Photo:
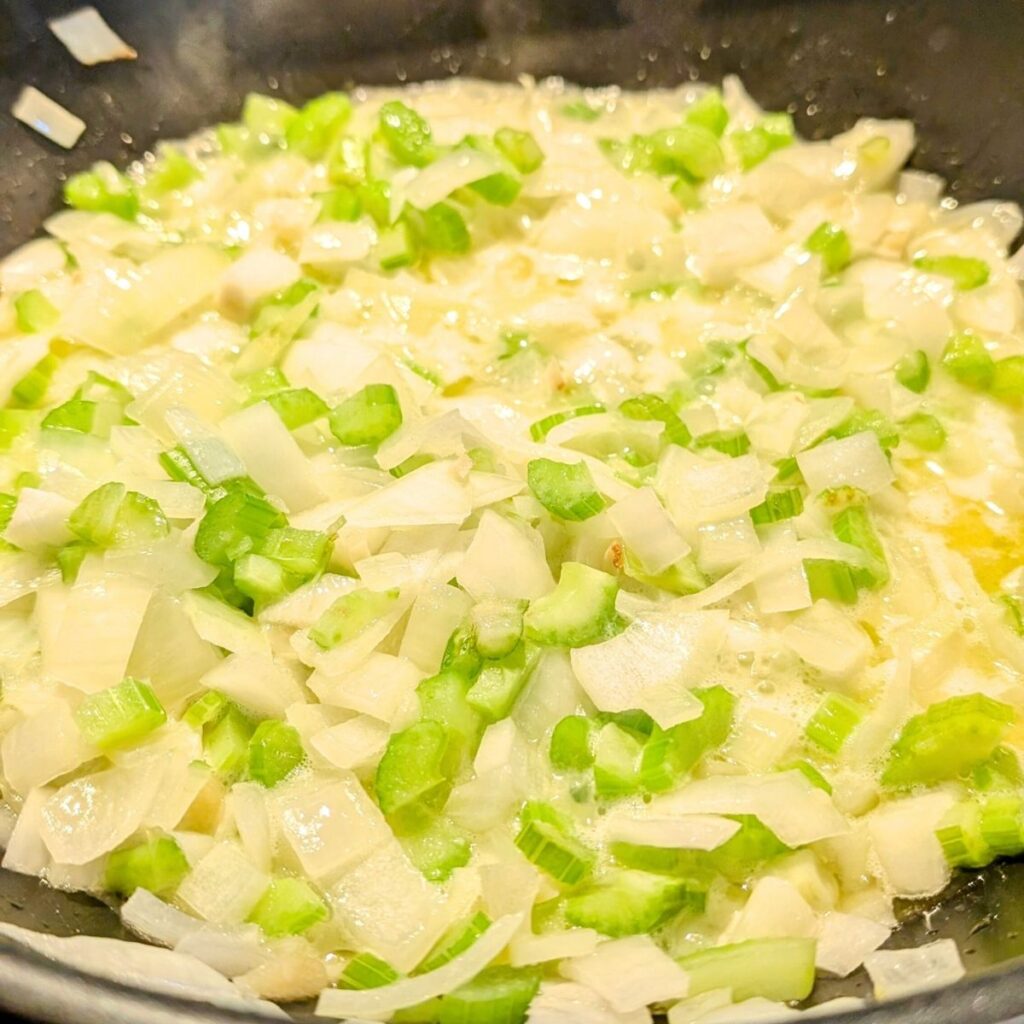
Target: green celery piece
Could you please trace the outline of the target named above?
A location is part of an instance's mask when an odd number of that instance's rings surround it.
[[[390,817],[420,805],[434,809],[444,804],[450,787],[449,774],[449,739],[445,728],[438,721],[420,721],[402,731],[392,734],[376,770],[375,789],[377,800],[384,814]]]
[[[644,745],[629,732],[613,722],[601,727],[594,741],[594,759],[593,772],[596,797],[604,800],[621,798],[635,794],[641,789],[641,757]]]
[[[900,384],[912,392],[919,394],[926,389],[931,377],[931,368],[927,354],[922,350],[914,350],[900,359],[895,368],[895,375]]]
[[[994,362],[991,386],[991,394],[995,397],[1010,404],[1019,405],[1024,399],[1024,355],[1007,356]]]
[[[139,844],[112,852],[108,855],[103,882],[104,889],[127,899],[137,888],[143,888],[157,896],[166,897],[173,893],[190,869],[186,858],[176,840],[168,836],[162,836]]]
[[[397,393],[390,384],[370,384],[343,401],[330,412],[329,423],[331,431],[342,444],[352,446],[379,444],[393,434],[402,425],[403,417]]]
[[[693,996],[721,988],[731,988],[733,1000],[739,1002],[758,997],[778,1002],[802,1000],[810,994],[815,982],[815,940],[804,938],[782,938],[778,939],[754,939],[743,942],[711,948],[680,958],[678,962],[690,978],[689,995]]]
[[[1024,783],[1024,774],[1017,754],[1008,747],[1000,745],[995,748],[989,758],[974,767],[971,772],[970,784],[979,792],[990,793],[1003,792],[1008,790],[1019,791]]]
[[[351,116],[352,105],[347,94],[339,92],[330,92],[313,99],[306,103],[288,123],[285,132],[288,148],[313,161],[322,159]]]
[[[328,534],[317,531],[296,529],[291,526],[271,530],[260,540],[257,550],[259,554],[279,564],[284,570],[305,580],[321,574],[325,569],[330,556],[331,540]]]
[[[729,115],[722,98],[721,92],[717,89],[709,89],[686,110],[685,119],[687,123],[700,126],[720,138],[724,133],[729,121]]]
[[[531,492],[550,514],[561,520],[578,522],[586,520],[600,513],[605,507],[605,501],[597,489],[586,462],[564,463],[542,458],[529,461],[527,469],[527,481]]]
[[[695,123],[687,123],[678,126],[660,130],[646,137],[646,141],[653,169],[658,174],[684,175],[697,181],[703,181],[716,175],[724,167],[724,156],[716,134],[707,128]]]
[[[131,182],[110,165],[100,163],[91,170],[76,174],[67,179],[64,186],[64,200],[70,207],[91,212],[107,212],[127,220],[134,220],[139,211],[139,201]]]
[[[782,771],[795,769],[805,776],[812,785],[831,795],[833,791],[832,785],[816,766],[806,759],[799,759],[791,764],[780,767]]]
[[[324,612],[310,630],[310,638],[323,649],[330,649],[353,639],[379,619],[389,613],[399,596],[398,588],[382,592],[358,590],[342,595]]]
[[[365,140],[349,135],[342,134],[337,137],[326,155],[327,178],[333,184],[357,187],[367,179],[367,161],[368,145]]]
[[[812,600],[830,600],[845,604],[854,604],[857,600],[857,580],[855,573],[859,570],[845,563],[833,560],[821,559],[804,559],[803,565]]]
[[[748,436],[743,432],[715,431],[695,438],[694,447],[698,449],[710,448],[721,452],[733,458],[737,458],[747,453],[750,449],[750,442]]]
[[[860,504],[847,506],[833,520],[833,532],[837,539],[861,550],[867,558],[867,565],[854,567],[851,570],[855,585],[874,590],[889,582],[890,574],[884,550],[866,509]]]
[[[602,107],[592,105],[584,99],[580,99],[573,101],[567,102],[559,108],[559,113],[568,118],[588,123],[594,122],[602,116],[605,112]]]
[[[28,334],[43,332],[55,326],[60,318],[60,313],[41,291],[34,289],[22,293],[15,298],[13,302],[18,330]]]
[[[209,564],[226,567],[245,554],[255,550],[271,531],[287,525],[287,517],[262,497],[242,490],[233,490],[212,504],[200,522],[194,541],[194,548],[198,556]]]
[[[606,411],[605,406],[600,403],[593,403],[566,410],[551,414],[531,424],[530,429],[531,439],[535,441],[543,441],[554,427],[575,418],[602,413]]]
[[[141,190],[144,198],[152,202],[157,201],[168,193],[183,190],[203,176],[200,168],[187,157],[180,149],[165,146],[161,148],[159,157],[146,171],[145,183]]]
[[[4,493],[0,495],[0,532],[6,529],[14,515],[18,500],[16,495]]]
[[[268,719],[258,725],[249,742],[248,751],[248,776],[265,787],[272,788],[288,777],[306,758],[298,730],[283,721]]]
[[[392,223],[390,207],[391,188],[389,182],[378,179],[373,179],[355,185],[356,195],[364,212],[370,216],[379,228],[385,228]]]
[[[582,715],[570,715],[560,720],[552,732],[549,748],[549,758],[553,767],[562,771],[580,771],[585,770],[594,764],[594,742],[598,726],[593,720]]]
[[[249,93],[243,103],[242,122],[246,129],[263,143],[282,144],[285,140],[289,127],[298,116],[298,112],[295,107],[283,100],[257,93]]]
[[[984,839],[981,827],[981,809],[978,800],[971,799],[961,801],[951,807],[942,818],[935,830],[935,835],[939,842],[946,860],[951,866],[978,868],[985,866],[995,859],[996,854]]]
[[[529,678],[537,659],[536,655],[528,656],[525,645],[520,643],[509,654],[499,660],[491,660],[486,664],[466,695],[467,702],[489,722],[495,722],[508,716]]]
[[[568,922],[578,927],[590,928],[612,937],[649,933],[683,910],[698,914],[704,909],[706,889],[691,881],[632,869],[619,869],[608,873],[605,877],[566,899],[564,911]]]
[[[1024,637],[1024,598],[1014,595],[1005,594],[1000,596],[999,600],[1005,608],[1008,624],[1018,636]]]
[[[231,703],[217,722],[205,730],[203,742],[204,746],[204,759],[211,768],[228,783],[235,781],[246,770],[249,754],[249,743],[255,730],[254,723],[235,705]]]
[[[475,749],[484,727],[483,716],[467,701],[469,684],[466,678],[452,671],[443,670],[439,674],[429,677],[418,684],[416,691],[420,706],[421,718],[425,721],[433,721],[443,726],[448,733],[453,757],[460,758],[467,756]]]
[[[190,704],[180,719],[191,728],[203,730],[208,726],[214,726],[227,712],[232,703],[219,691],[209,690]]]
[[[414,235],[407,222],[402,221],[381,230],[374,253],[382,270],[394,270],[414,265],[419,257],[419,252]]]
[[[470,981],[441,997],[438,1013],[438,1024],[524,1024],[530,1004],[540,987],[541,977],[539,968],[515,968],[507,966],[491,966],[483,970]]]
[[[468,922],[461,922],[451,927],[438,941],[428,955],[416,968],[414,974],[423,974],[438,969],[471,947],[476,941],[491,925],[491,919],[484,913],[478,910]]]
[[[428,122],[414,110],[399,101],[389,101],[381,107],[379,117],[379,130],[381,137],[395,158],[401,163],[419,167],[423,167],[435,159],[437,151]]]
[[[640,769],[640,781],[645,791],[653,793],[662,792],[677,786],[707,752],[722,745],[728,737],[732,727],[735,705],[735,697],[721,685],[692,691],[704,706],[700,717],[681,723],[666,730],[655,727],[645,745],[641,756]]]
[[[576,647],[585,646],[611,637],[621,630],[621,622],[614,606],[619,586],[615,578],[581,563],[565,562],[562,566],[559,582],[552,592],[531,602],[524,616],[524,629],[526,638],[542,645]]]
[[[821,256],[826,272],[831,275],[837,274],[847,267],[852,259],[852,246],[848,235],[844,230],[831,222],[825,221],[814,230],[805,242],[805,248],[810,252]]]
[[[627,576],[649,586],[683,596],[701,591],[708,585],[708,581],[697,565],[693,555],[686,556],[659,574],[651,575],[645,572],[640,564],[627,549],[623,571]]]
[[[880,445],[887,451],[899,444],[900,438],[899,431],[890,419],[878,410],[857,408],[836,427],[821,438],[819,442],[828,438],[844,438],[860,432],[870,430],[877,434]]]
[[[1013,707],[976,693],[953,697],[933,705],[909,720],[892,746],[888,763],[881,777],[886,786],[907,786],[941,781],[957,777],[987,759],[998,745],[1016,716]]]
[[[338,981],[338,987],[353,990],[367,990],[386,986],[398,980],[401,976],[390,964],[371,953],[365,952],[353,957],[347,964]]]
[[[302,934],[315,925],[328,919],[330,912],[326,903],[307,881],[293,877],[274,878],[246,919],[257,925],[267,935],[272,937]]]
[[[15,439],[24,434],[39,423],[38,414],[29,410],[11,409],[0,409],[0,450],[9,450]]]
[[[927,273],[939,275],[950,278],[958,290],[972,290],[987,283],[990,275],[989,265],[983,260],[973,257],[954,255],[932,257],[924,256],[914,258],[914,266]]]
[[[316,194],[315,198],[319,200],[321,205],[320,212],[318,216],[318,221],[330,221],[353,222],[357,220],[362,212],[362,204],[356,191],[351,186],[342,184],[329,191]]]
[[[66,545],[57,550],[55,557],[61,573],[62,581],[67,584],[74,583],[82,563],[91,550],[91,546],[84,542],[76,541]]]
[[[281,391],[269,396],[265,399],[278,414],[288,429],[293,430],[306,425],[328,414],[329,408],[321,398],[308,388],[296,388]]]
[[[469,683],[478,678],[483,666],[483,659],[476,645],[476,635],[471,623],[466,622],[456,628],[448,639],[442,657],[440,667],[441,672],[456,674]]]
[[[670,185],[670,192],[679,204],[683,210],[697,210],[701,205],[700,197],[696,187],[684,177],[679,177]]]
[[[74,718],[84,738],[95,747],[105,751],[133,744],[165,723],[167,715],[149,684],[127,676],[121,683],[86,697],[74,712]]]
[[[576,839],[568,822],[549,805],[533,802],[525,805],[521,814],[521,827],[514,842],[526,858],[558,882],[567,886],[577,885],[589,877],[594,865],[594,854]]]
[[[927,413],[919,412],[905,420],[899,425],[904,440],[924,451],[938,451],[944,446],[947,439],[947,433],[941,422],[933,415]]]
[[[751,519],[755,525],[765,525],[786,520],[802,514],[803,508],[803,495],[799,488],[789,488],[769,492],[763,502],[750,510]]]
[[[439,202],[422,211],[407,206],[402,218],[409,224],[418,247],[427,252],[458,254],[468,252],[471,246],[471,239],[466,222],[459,210],[453,204],[446,202]]]
[[[659,396],[651,394],[642,394],[626,400],[619,405],[619,412],[628,418],[636,420],[658,421],[664,424],[664,437],[669,443],[688,448],[692,441],[692,436],[670,404]]]
[[[472,854],[472,848],[468,838],[447,817],[428,818],[422,827],[399,831],[399,840],[406,854],[415,867],[431,882],[440,883],[447,881],[455,870],[466,865]]]
[[[532,133],[507,127],[503,127],[494,134],[494,144],[501,154],[522,174],[529,174],[537,170],[543,164],[545,156]]]
[[[512,653],[520,643],[523,629],[523,614],[526,602],[510,600],[508,601],[486,601],[475,605],[470,614],[470,623],[475,641],[476,649],[483,658],[494,660],[503,658]]]
[[[851,734],[864,717],[864,708],[838,693],[830,693],[823,700],[807,724],[805,731],[806,738],[818,747],[833,755],[837,754]]]
[[[993,794],[982,801],[980,810],[979,827],[981,838],[996,856],[1017,856],[1024,852],[1024,801],[1018,793]]]
[[[69,430],[87,434],[93,431],[98,407],[96,402],[74,398],[50,410],[44,417],[41,424],[41,429],[56,429]]]
[[[988,352],[983,340],[971,331],[961,331],[951,337],[944,350],[941,361],[943,366],[961,383],[968,387],[986,391],[992,384],[995,373],[995,362]]]
[[[59,363],[58,357],[49,352],[20,379],[12,387],[10,404],[18,408],[34,408],[40,405],[48,389]]]
[[[794,131],[792,119],[789,114],[767,114],[759,123],[748,129],[733,132],[729,137],[743,170],[748,172],[774,152],[791,144],[794,138]]]

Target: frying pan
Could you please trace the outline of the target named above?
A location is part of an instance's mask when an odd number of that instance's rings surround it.
[[[910,117],[920,130],[913,166],[945,175],[951,195],[963,202],[994,195],[1024,203],[1024,0],[554,0],[93,0],[120,34],[140,51],[139,61],[85,68],[75,63],[46,28],[47,19],[79,7],[81,0],[0,0],[0,255],[32,237],[57,204],[62,179],[101,158],[124,165],[159,139],[180,137],[210,123],[235,117],[247,91],[277,92],[294,102],[357,82],[382,85],[462,74],[509,81],[520,74],[559,75],[583,85],[618,84],[634,90],[738,73],[764,107],[791,110],[802,134],[816,139],[848,128],[859,116]],[[1008,863],[959,877],[935,905],[902,905],[903,924],[890,944],[905,947],[948,935],[959,943],[970,977],[951,987],[841,1017],[852,1024],[918,1024],[1024,1022],[1024,864]],[[0,1006],[18,1019],[79,1024],[158,1024],[191,1021],[226,1024],[259,1018],[140,991],[56,965],[0,937]],[[36,880],[0,871],[0,920],[57,935],[86,934],[126,938],[112,909],[86,896],[45,889]],[[33,84],[81,116],[89,126],[75,150],[65,153],[18,125],[6,113],[23,84]],[[869,994],[862,972],[843,982],[819,982],[814,999]],[[297,1020],[312,1020],[309,1005],[287,1008]]]

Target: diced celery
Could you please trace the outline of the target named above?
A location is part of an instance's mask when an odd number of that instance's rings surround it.
[[[537,499],[553,516],[566,521],[585,521],[604,510],[605,502],[595,485],[589,469],[585,462],[564,463],[542,458],[529,461],[527,469],[527,480],[531,491]]]
[[[246,920],[259,926],[265,934],[272,937],[302,934],[318,923],[327,920],[330,914],[327,904],[305,880],[293,877],[280,877],[273,879]]]
[[[358,219],[362,211],[362,205],[356,191],[348,185],[340,185],[329,192],[318,193],[315,198],[320,201],[321,207],[318,219],[322,221],[331,221],[352,222]]]
[[[902,436],[907,442],[924,451],[938,451],[944,446],[947,439],[947,433],[941,422],[933,415],[927,413],[919,412],[904,420],[900,425]]]
[[[75,710],[74,718],[84,738],[94,746],[104,751],[133,744],[165,723],[166,713],[150,686],[142,681],[127,676],[121,683],[102,691],[88,695]]]
[[[517,698],[528,680],[536,661],[536,657],[528,657],[525,645],[519,643],[509,654],[499,660],[491,660],[486,664],[469,690],[466,698],[469,704],[490,722],[495,722],[510,714]]]
[[[589,404],[551,414],[530,425],[530,437],[535,441],[541,441],[545,439],[550,430],[559,425],[572,419],[584,416],[593,415],[605,412],[605,406],[599,403]]]
[[[717,989],[731,989],[733,1001],[740,1002],[758,997],[778,1002],[804,999],[811,993],[815,979],[815,940],[804,938],[781,938],[777,939],[757,939],[708,949],[683,957],[678,961],[689,977],[689,995],[693,996]]]
[[[692,555],[687,555],[660,573],[653,575],[645,572],[640,564],[627,549],[625,555],[624,574],[640,582],[679,595],[687,595],[701,591],[708,585],[708,581],[697,565]]]
[[[543,164],[544,154],[532,133],[507,127],[503,127],[494,134],[494,144],[504,157],[522,174],[528,174],[534,172]]]
[[[145,184],[142,189],[143,197],[150,201],[157,201],[168,193],[184,189],[201,177],[201,170],[181,150],[171,147],[163,147],[157,160],[147,169]]]
[[[475,631],[471,622],[466,622],[457,627],[452,633],[447,641],[441,660],[440,671],[457,675],[469,683],[478,678],[483,666],[483,658],[477,648]]]
[[[1013,595],[1001,595],[999,599],[1006,611],[1007,620],[1014,631],[1019,636],[1024,637],[1024,598]]]
[[[399,979],[399,973],[385,961],[371,953],[365,952],[353,957],[347,964],[338,981],[338,987],[353,990],[367,990],[381,987],[391,984]]]
[[[364,590],[358,590],[342,595],[324,612],[310,630],[310,638],[323,649],[330,649],[355,638],[377,620],[389,612],[399,596],[397,588],[383,592]]]
[[[189,864],[176,840],[168,836],[163,836],[108,854],[103,883],[106,890],[126,898],[139,888],[145,889],[157,896],[165,897],[173,893],[189,870]]]
[[[399,162],[419,167],[425,166],[435,158],[437,153],[429,123],[414,110],[399,101],[389,101],[381,107],[379,117],[379,130],[381,137],[393,155]]]
[[[733,458],[737,458],[747,453],[750,449],[750,442],[748,436],[743,432],[714,431],[710,433],[702,435],[694,440],[694,447],[698,449],[710,448],[721,452]]]
[[[288,428],[293,430],[312,422],[327,414],[329,410],[327,405],[321,398],[308,388],[296,388],[281,391],[267,397],[266,400],[277,413]]]
[[[812,600],[822,599],[831,600],[846,604],[857,603],[857,585],[853,568],[846,563],[823,559],[804,559],[803,564]]]
[[[856,727],[864,717],[864,711],[862,707],[839,693],[830,693],[823,700],[807,724],[805,734],[809,741],[831,754],[837,754]]]
[[[336,137],[351,116],[351,103],[346,93],[330,92],[308,101],[287,124],[285,132],[288,148],[299,153],[310,160],[319,160],[325,155]]]
[[[14,307],[18,329],[25,333],[37,333],[47,330],[56,325],[60,316],[59,312],[41,291],[34,289],[22,293],[14,299]]]
[[[679,177],[670,185],[670,193],[684,210],[693,210],[699,208],[701,204],[699,194],[696,187],[684,177]]]
[[[484,913],[478,910],[468,922],[463,922],[454,926],[441,938],[423,961],[416,969],[415,974],[422,974],[438,969],[471,947],[475,942],[491,925],[491,919]]]
[[[41,425],[42,429],[51,429],[68,430],[87,434],[93,432],[98,407],[96,402],[76,398],[72,398],[66,402],[50,410],[43,419]]]
[[[803,508],[803,495],[798,487],[769,492],[764,501],[750,510],[751,519],[755,525],[765,525],[786,520],[802,514]]]
[[[1000,795],[993,795],[984,800],[981,806],[979,827],[982,839],[996,856],[1018,856],[1024,851],[1024,801],[1016,792]]]
[[[984,867],[997,856],[984,839],[981,829],[981,810],[977,800],[965,800],[953,805],[938,824],[935,833],[947,862],[954,867]]]
[[[249,742],[248,751],[248,776],[266,787],[272,788],[289,776],[305,759],[305,753],[298,731],[292,726],[280,720],[265,720],[258,725]]]
[[[410,226],[419,248],[429,252],[461,254],[469,251],[471,239],[465,219],[455,206],[447,202],[439,202],[422,211],[407,208],[403,218]]]
[[[852,575],[857,586],[876,589],[889,582],[890,574],[884,550],[866,509],[861,505],[850,505],[841,511],[833,521],[833,531],[837,539],[861,550],[867,559],[867,565],[852,568]]]
[[[448,731],[453,750],[453,756],[467,755],[475,748],[483,729],[484,723],[481,715],[468,701],[469,681],[461,675],[449,670],[443,670],[438,674],[423,680],[416,688],[422,720],[438,722]]]
[[[30,410],[0,409],[0,450],[8,450],[15,439],[38,424],[38,415]]]
[[[92,170],[73,175],[64,184],[64,200],[68,205],[77,209],[93,212],[107,212],[127,220],[134,220],[139,210],[139,201],[130,181],[109,165],[100,164]]]
[[[375,790],[378,803],[385,814],[391,816],[418,805],[435,808],[444,803],[449,788],[448,769],[449,740],[445,727],[434,721],[421,721],[402,731],[392,734],[377,769],[375,780]]]
[[[991,386],[995,373],[995,363],[988,351],[983,340],[971,331],[963,331],[953,335],[945,347],[942,357],[942,364],[959,382],[969,387],[985,390]]]
[[[825,438],[844,438],[870,429],[877,435],[880,445],[887,451],[897,445],[900,439],[899,431],[891,420],[877,409],[857,408],[835,428],[826,434]]]
[[[390,205],[391,188],[388,182],[377,179],[356,184],[356,194],[364,212],[370,216],[379,228],[385,229],[392,224]],[[404,232],[409,235],[410,247],[412,246],[411,235],[407,224],[402,224],[395,227],[401,226]]]
[[[799,759],[790,764],[779,767],[782,771],[794,769],[801,772],[814,786],[831,795],[833,788],[831,784],[818,768],[806,759]]]
[[[598,120],[605,111],[601,107],[592,105],[588,101],[582,99],[564,103],[559,109],[559,113],[568,118],[588,123]]]
[[[576,647],[585,646],[613,636],[622,628],[615,606],[618,584],[615,578],[581,563],[564,562],[558,584],[552,592],[531,602],[524,616],[525,637],[541,645]]]
[[[454,870],[467,864],[472,856],[472,848],[467,836],[446,817],[428,817],[425,822],[419,821],[426,815],[417,815],[406,821],[392,821],[393,825],[405,826],[398,829],[399,839],[406,854],[415,867],[431,882],[442,883],[448,880]]]
[[[749,129],[738,130],[730,134],[729,138],[744,171],[749,171],[760,163],[775,151],[791,144],[794,137],[794,130],[791,117],[787,114],[768,114],[760,122]]]
[[[974,257],[955,255],[935,256],[937,257],[922,256],[914,259],[914,267],[929,273],[951,278],[957,290],[971,290],[986,284],[990,275],[989,265],[982,260]]]
[[[475,977],[441,998],[438,1016],[438,1024],[524,1024],[529,1007],[540,986],[540,972],[534,968],[514,968],[506,966],[493,966],[485,969]]]
[[[567,921],[572,925],[593,929],[612,937],[650,932],[683,910],[699,913],[704,909],[706,891],[690,881],[637,870],[621,869],[612,872],[582,891],[571,895],[566,899],[564,910]]]
[[[915,393],[920,394],[926,389],[931,377],[931,368],[927,354],[921,350],[914,350],[903,357],[897,364],[895,370],[896,379],[906,388]]]
[[[330,412],[329,423],[331,431],[342,444],[352,446],[378,444],[395,432],[402,425],[403,417],[397,393],[390,384],[370,384],[343,401]]]
[[[570,715],[560,720],[552,732],[549,749],[549,756],[552,766],[562,771],[579,771],[588,769],[594,762],[594,752],[593,747],[598,725],[593,720],[581,715]]]
[[[40,405],[48,389],[59,362],[56,356],[51,353],[45,356],[37,363],[20,379],[12,387],[10,404],[20,408],[34,408]]]
[[[235,560],[256,549],[271,531],[287,525],[286,517],[265,499],[257,495],[239,490],[231,492],[211,505],[200,522],[194,541],[194,550],[202,560],[214,565],[228,566]]]
[[[181,720],[191,728],[202,730],[206,727],[215,725],[227,711],[232,703],[219,691],[209,690],[191,704],[184,713]]]
[[[76,541],[59,548],[55,556],[63,582],[69,584],[74,582],[83,561],[90,550],[90,545],[80,541]]]
[[[806,240],[805,246],[808,251],[821,256],[826,272],[833,275],[838,273],[847,267],[852,259],[852,246],[848,235],[843,229],[826,220],[816,228]]]
[[[709,89],[685,111],[685,119],[688,123],[700,126],[711,132],[717,137],[721,137],[724,133],[729,121],[729,115],[722,98],[720,91],[716,89]]]
[[[482,657],[489,659],[503,658],[515,650],[522,637],[524,602],[516,601],[488,601],[477,604],[471,612],[470,620],[476,648]]]
[[[1024,356],[1016,355],[1002,358],[995,362],[991,384],[991,391],[992,395],[1008,403],[1018,404],[1024,401]]]
[[[385,270],[393,270],[412,265],[419,259],[419,251],[414,234],[407,221],[403,220],[381,231],[375,251],[376,256],[381,268]]]
[[[578,885],[591,873],[595,856],[572,835],[568,822],[548,805],[529,802],[522,811],[522,826],[515,840],[516,845],[531,862],[558,882],[568,886]]]
[[[298,112],[294,106],[280,99],[256,93],[250,93],[245,100],[242,113],[242,122],[247,129],[263,143],[283,143],[290,126],[298,116]]]
[[[1012,707],[979,693],[953,697],[932,705],[908,721],[893,745],[882,780],[888,786],[906,786],[955,778],[988,758],[999,744],[1016,716]]]
[[[641,787],[641,768],[640,764],[643,744],[626,730],[613,723],[602,726],[595,739],[593,771],[596,795],[600,799],[615,799],[635,794]]]
[[[349,135],[339,135],[326,155],[327,175],[331,184],[340,184],[350,186],[358,186],[364,182],[367,176],[367,143],[362,139]]]
[[[270,531],[261,540],[258,547],[259,554],[277,563],[288,572],[306,580],[323,572],[330,555],[330,537],[323,532],[284,527]]]
[[[659,174],[686,175],[699,182],[712,177],[721,170],[724,164],[724,157],[715,132],[693,122],[657,131],[647,137],[646,142],[651,158],[653,170]]]
[[[204,759],[225,781],[230,783],[238,778],[246,768],[249,755],[249,743],[254,731],[255,726],[237,706],[231,704],[217,722],[206,729],[203,742],[204,748]]]

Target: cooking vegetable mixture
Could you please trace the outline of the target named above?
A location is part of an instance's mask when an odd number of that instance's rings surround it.
[[[116,899],[130,928],[222,972],[245,994],[283,1001],[318,996],[319,1015],[444,1024],[640,1024],[661,1007],[672,1024],[777,1016],[811,995],[817,973],[846,976],[865,964],[881,998],[962,974],[953,942],[880,952],[894,925],[893,898],[937,895],[955,870],[1022,852],[1024,615],[1022,453],[1024,355],[1019,262],[1006,256],[1022,218],[1015,205],[944,200],[940,178],[901,170],[915,143],[909,122],[864,120],[828,142],[800,141],[787,113],[763,113],[731,79],[721,92],[699,86],[638,94],[468,82],[322,96],[301,107],[254,94],[241,117],[121,172],[102,164],[65,182],[67,209],[0,265],[0,522],[0,794],[4,867]]]

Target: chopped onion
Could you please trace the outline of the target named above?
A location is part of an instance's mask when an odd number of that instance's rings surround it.
[[[109,26],[94,7],[86,6],[62,17],[51,19],[48,23],[49,28],[66,47],[74,58],[81,63],[88,66],[110,61],[136,59],[138,53],[123,41]]]
[[[681,998],[687,994],[689,981],[686,973],[645,934],[605,942],[592,953],[564,962],[561,967],[562,974],[593,989],[618,1012],[626,1013],[643,1008],[650,1004]]]
[[[56,493],[26,486],[20,493],[14,513],[4,532],[4,537],[9,543],[26,550],[35,550],[59,547],[75,539],[67,526],[67,520],[76,503]]]
[[[369,716],[360,715],[314,734],[309,741],[315,751],[336,767],[343,769],[356,769],[376,765],[388,739],[388,727]]]
[[[522,923],[523,914],[511,914],[496,920],[470,948],[441,967],[416,977],[403,979],[383,987],[362,991],[351,991],[339,989],[325,989],[320,995],[315,1012],[319,1016],[342,1018],[381,1017],[403,1008],[421,1003],[451,991],[473,978],[501,952]]]
[[[707,851],[716,849],[736,834],[740,827],[738,822],[721,816],[700,814],[687,814],[676,816],[657,816],[650,814],[619,813],[611,812],[603,818],[605,836],[607,840],[670,849],[689,849]]]
[[[147,890],[139,887],[122,906],[120,911],[122,923],[148,941],[173,948],[187,936],[201,929],[203,925],[200,920],[168,904]]]
[[[766,876],[756,882],[745,905],[728,927],[726,934],[728,942],[740,942],[756,938],[815,937],[819,930],[818,918],[813,909],[791,882],[781,878]]]
[[[43,709],[13,726],[0,741],[0,763],[3,767],[3,775],[15,792],[25,796],[32,790],[72,770],[97,754],[83,738],[69,707],[64,701],[57,700],[47,704]]]
[[[427,209],[446,198],[458,189],[506,169],[501,161],[487,153],[466,147],[460,147],[436,160],[416,173],[403,190],[397,188],[392,198],[391,213],[393,221],[401,213],[403,200],[420,209]]]
[[[833,911],[823,916],[818,934],[815,962],[818,969],[840,977],[846,977],[861,966],[867,956],[888,940],[891,930],[888,926],[861,916]]]
[[[375,651],[368,659],[338,677],[331,677],[318,671],[309,680],[309,687],[325,703],[372,716],[386,723],[394,720],[403,704],[414,697],[415,688],[424,675],[410,660]]]
[[[39,133],[66,149],[72,148],[85,130],[86,126],[85,122],[32,86],[26,86],[22,90],[11,109],[13,116]]]
[[[838,610],[834,604],[825,600],[819,600],[812,607],[795,618],[782,632],[782,638],[786,645],[804,661],[834,679],[847,679],[865,666],[873,649],[871,641],[863,629]]]
[[[198,591],[189,591],[182,596],[182,606],[197,633],[204,641],[236,654],[269,654],[269,644],[256,622],[245,614],[208,594]]]
[[[627,1014],[616,1012],[605,1000],[589,987],[574,982],[545,980],[530,1005],[527,1018],[528,1024],[651,1024],[651,1013],[644,1008]]]
[[[863,431],[846,437],[827,441],[796,456],[798,465],[813,494],[843,486],[856,487],[871,496],[889,485],[894,479],[893,472],[874,431]]]
[[[555,586],[544,552],[543,543],[537,534],[489,510],[485,510],[457,574],[458,583],[475,599],[531,599],[542,596]]]
[[[587,955],[595,951],[602,939],[601,935],[592,929],[582,928],[576,928],[563,931],[556,931],[540,935],[528,934],[518,934],[511,942],[509,948],[509,960],[513,967],[520,967]]]
[[[371,224],[363,221],[353,223],[341,222],[325,222],[314,225],[305,236],[299,254],[299,263],[330,270],[343,268],[347,264],[361,260],[368,256],[377,238],[376,232]]]
[[[869,954],[864,961],[864,965],[872,981],[876,998],[887,1000],[954,983],[964,977],[966,972],[954,939],[945,938],[933,943],[909,949],[881,950]]]
[[[471,514],[472,508],[469,491],[459,461],[446,460],[427,464],[364,498],[358,499],[346,510],[346,523],[355,527],[386,526],[393,528],[448,524],[459,525]]]
[[[270,717],[279,717],[289,705],[304,699],[301,687],[290,670],[288,664],[274,659],[267,653],[250,651],[230,655],[203,676],[200,682],[205,688],[221,692],[260,715]]]
[[[644,486],[619,501],[609,510],[609,518],[619,533],[628,550],[637,557],[646,572],[655,576],[677,562],[689,552],[690,548],[679,532],[652,489]]]
[[[219,924],[237,924],[245,920],[270,883],[268,875],[254,867],[238,845],[228,842],[219,842],[196,864],[177,890],[176,898],[187,907],[206,920]]]
[[[699,716],[703,705],[687,689],[703,682],[725,640],[728,613],[719,611],[677,615],[655,614],[635,619],[622,633],[608,641],[571,650],[571,662],[574,673],[599,710],[608,711],[645,710],[664,729]]]
[[[245,925],[235,928],[227,928],[205,925],[183,935],[173,947],[177,953],[193,957],[227,977],[233,978],[252,970],[269,961],[272,954],[262,942],[262,932],[254,925]]]
[[[43,820],[43,810],[54,791],[45,787],[32,790],[25,799],[10,837],[0,866],[9,871],[26,874],[39,875],[50,863],[50,855],[42,834]]]
[[[731,815],[751,814],[757,817],[785,843],[792,847],[802,846],[828,837],[845,834],[850,830],[847,821],[836,809],[828,795],[811,784],[801,772],[793,770],[764,776],[717,776],[690,782],[675,793],[654,799],[650,805],[652,813],[665,816],[702,813]]]
[[[949,881],[950,870],[935,831],[944,814],[957,801],[954,793],[942,790],[888,802],[873,812],[869,817],[867,827],[874,851],[881,866],[885,883],[895,894],[908,897],[929,896],[942,890]]]

